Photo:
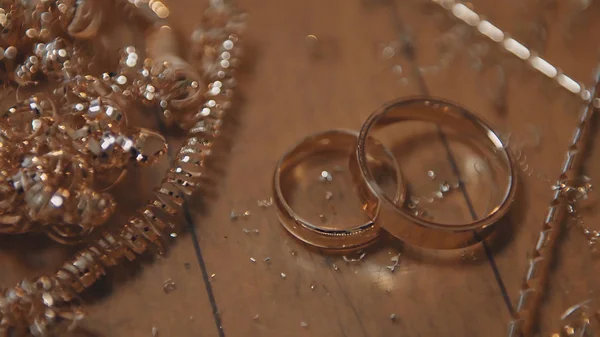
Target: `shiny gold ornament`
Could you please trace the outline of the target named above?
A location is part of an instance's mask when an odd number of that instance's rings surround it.
[[[85,240],[89,243],[54,274],[23,281],[13,288],[0,290],[0,337],[23,333],[42,337],[54,323],[65,319],[75,322],[84,316],[74,301],[78,294],[89,287],[111,267],[126,259],[131,260],[148,251],[160,252],[173,227],[166,218],[181,212],[185,196],[194,193],[206,175],[206,160],[211,156],[214,142],[219,135],[224,115],[230,107],[235,83],[234,77],[241,54],[238,41],[245,17],[221,1],[213,1],[204,21],[203,32],[212,31],[211,39],[193,39],[194,61],[189,63],[177,55],[173,33],[164,20],[169,14],[165,5],[137,6],[125,0],[45,0],[34,5],[16,0],[0,0],[0,47],[4,50],[0,75],[8,83],[31,86],[45,80],[57,85],[51,92],[39,92],[9,108],[0,115],[0,233],[11,234],[31,232],[44,232],[57,241],[68,243]],[[131,165],[150,165],[166,152],[166,141],[157,132],[128,125],[127,112],[139,104],[143,106],[159,108],[166,120],[175,122],[187,130],[187,138],[150,202],[121,226],[107,228],[100,226],[113,214],[116,205],[109,191],[96,189],[102,176],[119,176]],[[147,44],[148,58],[138,54],[134,48],[126,48],[117,71],[90,75],[90,57],[82,40],[98,36],[107,20],[106,11],[110,4],[116,5],[149,29]],[[217,24],[212,20],[218,16],[222,20]]]

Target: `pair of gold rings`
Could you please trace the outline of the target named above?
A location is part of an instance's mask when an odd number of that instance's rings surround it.
[[[469,111],[452,103],[432,98],[409,98],[390,102],[370,115],[358,133],[346,130],[331,130],[314,134],[302,140],[283,155],[276,167],[273,180],[274,196],[280,222],[293,236],[310,245],[320,248],[336,250],[359,249],[374,243],[384,230],[406,244],[427,249],[455,249],[469,247],[488,235],[493,225],[507,213],[514,199],[517,188],[517,176],[511,157],[498,134],[486,123]],[[497,204],[483,217],[469,223],[450,225],[432,221],[417,215],[408,207],[406,186],[399,165],[391,152],[372,136],[373,132],[395,124],[408,121],[417,121],[434,123],[467,135],[481,137],[477,144],[491,150],[506,168],[506,188]],[[282,178],[301,162],[317,155],[325,155],[332,152],[347,153],[349,169],[369,221],[346,229],[335,229],[317,225],[306,220],[293,209],[286,198],[285,183]],[[378,179],[376,168],[383,165],[393,168],[396,192],[387,194]]]

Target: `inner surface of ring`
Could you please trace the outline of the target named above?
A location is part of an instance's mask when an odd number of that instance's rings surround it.
[[[351,175],[348,165],[350,156],[354,153],[358,134],[346,133],[336,133],[330,138],[326,134],[300,143],[287,157],[282,165],[280,180],[282,194],[289,208],[304,222],[311,224],[320,229],[335,231],[351,230],[359,227],[371,221],[376,214],[376,210],[361,201]],[[368,163],[377,177],[376,181],[391,199],[397,199],[398,188],[396,164],[390,154],[386,156],[379,146],[372,146],[372,150],[368,155]]]
[[[393,152],[403,172],[407,191],[406,202],[402,205],[409,216],[443,226],[461,228],[487,217],[496,212],[506,199],[511,197],[509,188],[513,181],[510,159],[501,142],[495,133],[473,115],[458,107],[436,100],[409,100],[390,105],[377,117],[370,119],[369,135],[374,136]],[[379,192],[387,202],[392,203],[392,198],[384,191]],[[376,177],[376,173],[369,168],[372,177]],[[369,152],[369,144],[365,147]]]

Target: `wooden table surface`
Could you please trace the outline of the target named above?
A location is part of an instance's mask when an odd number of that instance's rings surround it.
[[[152,336],[153,327],[160,337],[213,336],[248,337],[326,336],[330,337],[505,336],[531,252],[552,197],[551,185],[558,177],[578,116],[581,100],[524,66],[520,61],[448,18],[441,9],[401,0],[308,0],[302,1],[240,0],[238,5],[249,13],[246,65],[238,83],[241,97],[226,124],[215,161],[214,187],[190,199],[192,224],[174,241],[167,254],[111,270],[107,276],[82,297],[89,315],[71,336],[118,337]],[[289,147],[310,133],[335,128],[357,129],[373,110],[393,98],[427,94],[458,102],[491,123],[502,135],[511,137],[511,146],[522,151],[519,194],[506,220],[498,224],[500,235],[492,244],[459,252],[456,259],[431,258],[408,250],[400,242],[389,239],[368,250],[360,262],[348,262],[342,257],[308,249],[285,232],[278,222],[275,207],[260,208],[256,202],[271,197],[271,179],[276,162]],[[501,2],[476,0],[473,7],[578,81],[590,85],[597,60],[599,23],[591,19],[600,14],[597,1],[580,14],[571,2],[507,0]],[[560,246],[541,314],[540,335],[545,337],[558,330],[560,314],[570,306],[593,297],[600,288],[599,266],[580,232],[570,226]],[[432,128],[417,127],[394,134],[406,142],[394,150],[416,195],[433,193],[442,181],[457,181]],[[0,286],[10,286],[22,278],[53,269],[73,251],[47,244],[46,240],[28,237],[0,238]],[[321,211],[328,220],[346,225],[353,221],[351,187],[344,172],[333,172],[333,181],[327,186],[307,169],[297,195],[298,204],[313,208],[312,217]],[[480,174],[474,151],[458,151],[458,165],[480,214],[489,208],[490,200],[501,188],[490,186],[490,175]],[[187,37],[205,4],[196,0],[170,0],[172,25]],[[466,219],[464,200],[452,193],[447,204],[432,204],[428,209],[437,220]],[[600,168],[599,138],[592,134],[590,150],[583,170],[593,181]],[[595,227],[594,197],[584,215],[587,226]],[[410,37],[415,55],[411,60],[401,45]],[[251,212],[247,217],[231,220],[231,212]],[[163,282],[171,279],[176,288],[165,293]],[[398,266],[392,271],[389,267],[399,253]],[[449,32],[473,36],[453,39]],[[330,201],[322,197],[329,189],[334,194]],[[315,163],[330,171],[332,163]],[[427,177],[429,170],[436,172],[436,180]],[[136,182],[142,188],[154,180]],[[447,64],[438,62],[446,54]]]

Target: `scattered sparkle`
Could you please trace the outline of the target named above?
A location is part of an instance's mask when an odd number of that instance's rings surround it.
[[[430,170],[427,173],[430,179],[431,178],[433,181],[436,177],[436,175],[434,171]]]
[[[478,259],[473,251],[469,252],[467,250],[463,250],[461,253],[461,260],[466,260],[471,259],[469,260],[475,261]]]
[[[363,260],[366,255],[366,253],[362,251],[358,251],[357,254],[359,254],[358,256],[354,258],[355,257],[350,258],[344,255],[343,258],[345,262],[350,263],[355,262],[359,262]]]
[[[394,65],[392,68],[392,72],[397,75],[399,75],[403,73],[403,67],[400,65]]]
[[[400,262],[400,258],[401,254],[398,254],[394,256],[389,259],[394,263],[391,265],[386,266],[387,270],[388,269],[393,273],[398,266]]]
[[[273,198],[271,197],[267,198],[269,199],[258,200],[257,202],[257,206],[261,208],[267,208],[273,205]]]
[[[309,326],[308,325],[307,323],[303,321],[303,322],[300,323],[301,327],[305,328]]]
[[[390,59],[394,57],[396,52],[394,48],[391,46],[385,46],[382,51],[382,56],[386,59]]]
[[[440,190],[442,193],[446,193],[449,192],[450,188],[450,185],[446,182],[445,182],[440,185]]]
[[[164,281],[163,286],[163,291],[167,294],[175,290],[176,290],[176,285],[174,281],[170,279],[168,279]]]
[[[321,50],[319,40],[315,35],[307,35],[305,39],[306,41],[306,45],[308,53],[308,54],[311,58],[318,59],[321,55]]]
[[[330,191],[326,191],[325,195],[325,199],[327,200],[331,200],[333,197],[333,193]]]
[[[334,179],[333,178],[329,171],[323,170],[325,171],[322,171],[320,176],[319,179],[322,182],[330,182]]]
[[[250,257],[250,261],[253,263],[256,263],[256,259],[252,257]]]
[[[241,213],[238,213],[234,211],[236,210],[232,210],[230,213],[230,219],[232,220],[236,220],[241,217],[244,218],[246,218],[250,216],[251,212],[249,211],[245,211]]]

